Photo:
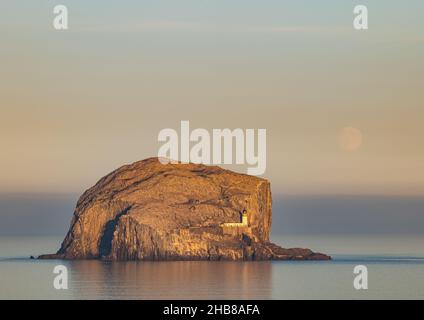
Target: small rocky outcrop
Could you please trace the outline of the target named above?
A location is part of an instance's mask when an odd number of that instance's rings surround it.
[[[99,259],[124,260],[329,260],[329,256],[299,248],[285,249],[269,242],[272,216],[272,204],[270,183],[264,179],[234,172],[217,167],[194,164],[161,164],[157,158],[151,158],[119,168],[101,179],[96,185],[86,191],[79,199],[71,222],[71,226],[58,252],[40,256],[41,259]],[[223,223],[239,223],[244,209],[247,214],[247,226],[240,223],[240,227],[223,227]]]

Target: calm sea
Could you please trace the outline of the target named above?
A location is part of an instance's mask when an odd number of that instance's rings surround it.
[[[0,237],[0,299],[424,299],[424,236],[389,235],[369,236],[363,235],[297,236],[274,236],[273,241],[288,247],[295,246],[309,247],[333,255],[334,261],[318,262],[290,262],[284,261],[262,262],[112,262],[90,261],[46,261],[30,260],[28,256],[56,251],[63,237],[26,237],[6,236]],[[69,274],[69,290],[55,290],[53,286],[53,268],[59,264],[67,266]],[[354,278],[353,267],[359,264],[366,265],[368,269],[368,290],[355,291],[352,283]]]

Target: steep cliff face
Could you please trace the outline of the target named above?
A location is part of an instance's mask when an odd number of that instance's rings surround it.
[[[151,158],[119,168],[103,178],[79,198],[70,228],[57,254],[40,256],[40,258],[54,258],[77,259],[99,258],[117,260],[198,260],[229,260],[282,259],[329,259],[324,255],[314,253],[307,249],[283,249],[269,242],[272,214],[272,203],[270,185],[267,180],[233,172],[216,167],[192,164],[161,164],[157,158]],[[249,228],[240,233],[228,234],[223,232],[222,223],[240,221],[240,211],[247,210]]]

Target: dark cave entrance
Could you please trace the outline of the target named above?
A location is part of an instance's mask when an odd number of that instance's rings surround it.
[[[118,214],[117,214],[113,220],[109,220],[105,225],[104,230],[102,236],[100,240],[99,249],[99,254],[100,258],[109,256],[111,252],[112,246],[113,235],[116,228],[116,226],[122,216],[128,213],[130,207],[128,207]]]

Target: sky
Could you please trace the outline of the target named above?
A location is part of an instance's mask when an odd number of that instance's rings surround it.
[[[0,193],[81,193],[105,175],[119,166],[156,155],[161,144],[157,141],[158,132],[165,128],[179,129],[180,120],[189,120],[192,128],[267,128],[267,168],[264,177],[270,180],[275,195],[358,195],[411,196],[424,194],[424,24],[422,17],[424,1],[360,1],[369,9],[369,30],[355,31],[352,26],[354,1],[200,1],[192,0],[170,1],[53,1],[5,0],[0,3]],[[69,12],[69,31],[53,30],[53,7],[57,4],[67,5]],[[345,128],[354,128],[360,135],[348,136],[348,145],[360,141],[352,151],[343,143]],[[241,172],[247,171],[242,166],[226,166]]]

